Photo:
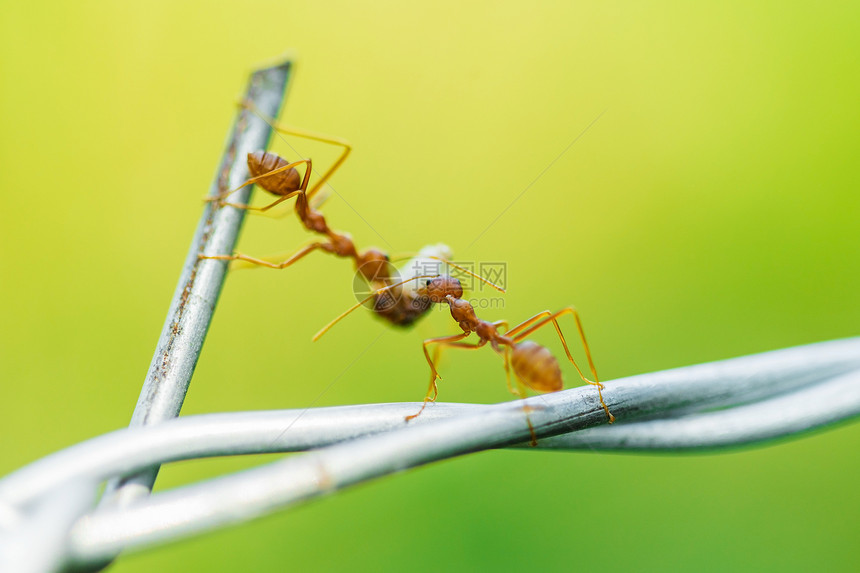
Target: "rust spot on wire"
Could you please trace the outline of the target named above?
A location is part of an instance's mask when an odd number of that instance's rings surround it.
[[[200,262],[199,258],[194,263],[189,277],[184,287],[171,328],[171,337],[163,353],[160,375],[166,376],[172,350],[176,338],[182,331],[180,324],[194,286]],[[248,111],[243,109],[237,122],[230,144],[223,157],[222,166],[218,179],[218,194],[223,193],[229,189],[229,179],[236,155],[238,137],[244,132],[247,122]],[[202,254],[210,239],[214,221],[214,216],[219,208],[215,202],[206,206],[208,210],[203,233],[199,243],[198,254]]]

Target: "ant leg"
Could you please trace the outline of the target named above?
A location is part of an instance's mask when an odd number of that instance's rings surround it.
[[[438,389],[436,380],[441,378],[428,351],[428,346],[432,344],[439,344],[441,345],[454,343],[468,336],[468,333],[455,335],[424,340],[423,346],[423,350],[427,361],[430,366],[431,372],[430,383],[422,405],[417,413],[406,417],[407,422],[419,416],[423,411],[429,401],[435,401],[438,394]]]
[[[487,279],[477,274],[462,266],[450,261],[443,257],[430,255],[426,258],[437,260],[466,274],[481,281],[489,286],[502,293],[506,293],[505,289],[493,283]]]
[[[591,384],[595,384],[598,378],[589,347],[586,340],[584,330],[578,313],[574,307],[568,307],[555,313],[544,311],[525,321],[505,334],[517,333],[514,339],[517,343],[533,332],[552,322],[561,340],[566,353],[569,359],[574,365],[580,376],[585,381]],[[568,346],[556,319],[566,314],[572,314],[575,320],[591,371],[595,379],[594,383],[585,377],[573,358],[569,350]],[[520,332],[524,327],[529,327],[524,331]],[[536,324],[534,324],[538,319],[542,319]]]
[[[219,202],[221,206],[227,206],[258,213],[264,213],[273,207],[305,191],[299,190],[279,197],[277,200],[264,207],[254,207],[247,204],[242,204],[223,201]]]
[[[238,260],[275,269],[283,269],[291,265],[315,250],[323,247],[323,243],[313,243],[303,248],[282,262],[280,263],[275,263],[258,258],[253,257],[240,253],[235,253],[231,255],[198,255],[198,259],[227,260],[233,261]]]
[[[317,133],[293,127],[281,126],[276,123],[273,127],[278,132],[323,142],[342,147],[341,154],[306,193],[310,200],[320,190],[347,159],[352,150],[351,144],[344,139]]]
[[[517,389],[514,389],[511,384],[510,377],[511,371],[510,362],[511,346],[506,346],[504,353],[504,366],[506,374],[506,381],[509,392],[521,399],[526,399],[526,386],[514,372],[514,374],[517,384]],[[537,447],[537,437],[529,416],[529,407],[524,404],[523,409],[531,437],[530,446]]]
[[[280,265],[283,262],[291,259],[298,253],[294,252],[283,251],[259,257],[255,257],[255,261],[262,261],[266,263],[265,265],[243,259],[235,258],[230,265],[230,271],[239,270],[245,270],[259,268],[264,265],[269,268]],[[311,244],[300,247],[299,251],[305,251],[303,250]]]
[[[309,159],[305,159],[279,167],[261,175],[253,177],[247,180],[242,184],[234,189],[225,191],[215,195],[204,197],[204,202],[212,202],[216,201],[221,202],[224,198],[237,191],[262,179],[287,170],[302,164],[308,164],[312,161]]]
[[[297,195],[304,194],[307,187],[312,167],[312,159],[302,159],[291,163],[250,179],[234,190],[227,192],[227,195],[243,187],[257,182],[262,179],[287,170],[303,164],[306,166],[305,173],[300,187],[296,190],[279,197],[270,204],[263,207],[255,207],[245,204],[240,204],[219,200],[219,204],[223,206],[229,206],[254,212],[265,212],[284,201]]]
[[[507,388],[510,393],[519,398],[524,399],[527,397],[527,387],[514,372],[514,378],[518,387],[514,388],[511,383],[511,375],[512,369],[510,365],[510,361],[511,347],[506,347],[504,353],[504,366],[506,374],[506,378]]]
[[[505,336],[511,337],[515,335],[519,332],[531,325],[538,320],[546,317],[552,314],[548,309],[539,313],[524,321],[512,329],[505,332]]]
[[[338,158],[321,177],[307,193],[308,199],[312,198],[323,186],[331,177],[334,173],[345,161],[351,152],[352,148],[351,144],[345,139],[295,127],[281,124],[272,118],[268,117],[260,112],[253,103],[247,100],[243,100],[240,105],[251,111],[259,116],[271,126],[277,132],[322,142],[342,147],[341,155]]]
[[[563,345],[566,354],[569,360],[574,366],[583,381],[597,387],[600,403],[606,413],[610,423],[614,422],[615,418],[609,410],[602,396],[603,385],[599,382],[595,367],[578,312],[574,307],[567,307],[557,312],[550,314],[515,336],[514,340],[518,342],[533,332],[551,322],[554,326],[557,333]],[[574,317],[580,337],[594,381],[586,378],[574,359],[571,353],[558,323],[557,318],[566,314],[570,314]],[[544,313],[539,314],[522,324],[531,324]],[[519,331],[523,325],[520,325],[511,330]]]
[[[517,390],[515,390],[511,384],[510,350],[511,351],[510,347],[506,347],[504,353],[504,367],[506,375],[506,383],[508,391],[512,394],[520,398],[524,398],[525,396]]]
[[[481,348],[486,345],[486,341],[482,341],[475,344],[464,343],[460,342],[454,342],[445,344],[445,346],[456,347],[466,349],[477,349]]]
[[[354,305],[325,326],[313,336],[312,340],[316,341],[336,324],[363,305],[372,300],[380,294],[415,280],[436,278],[440,275],[418,275],[396,283],[387,285],[374,291],[368,296]]]
[[[443,347],[453,347],[471,350],[479,349],[483,347],[487,344],[487,340],[482,340],[474,344],[462,342],[442,342],[437,345],[435,349],[432,364],[438,363],[439,356]],[[441,375],[435,374],[440,379],[441,379]]]

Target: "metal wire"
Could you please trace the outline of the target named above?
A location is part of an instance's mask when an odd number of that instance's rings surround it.
[[[522,403],[516,401],[487,407],[414,426],[391,420],[399,429],[336,444],[304,455],[156,495],[127,508],[98,511],[80,520],[71,531],[70,548],[76,559],[92,560],[120,549],[158,544],[247,520],[361,482],[429,462],[487,449],[521,444],[530,438]],[[686,424],[708,428],[714,420],[694,411],[738,402],[741,414],[735,421],[749,423],[750,433],[736,427],[730,432],[743,443],[757,432],[764,438],[774,437],[773,427],[784,426],[788,432],[860,413],[860,338],[634,377],[609,383],[603,395],[620,421],[645,416],[653,419],[664,411],[676,416],[689,416]],[[529,417],[538,437],[544,438],[607,423],[593,390],[587,387],[531,398],[525,402],[531,409]],[[792,412],[804,412],[806,399],[817,398],[819,413],[803,422],[796,416],[785,418],[780,408],[794,394]],[[761,411],[747,401],[754,386],[760,399],[770,392],[776,392]],[[662,436],[668,444],[681,438],[671,427],[662,434],[652,429],[651,435]],[[606,436],[619,429],[601,428]],[[763,421],[768,431],[760,433]]]
[[[860,413],[860,339],[846,339],[618,380],[608,383],[608,397],[632,391],[635,408],[628,408],[621,422],[539,440],[537,448],[604,450],[679,450],[717,448],[768,440],[797,433],[849,418]],[[124,429],[83,442],[39,460],[0,481],[0,501],[23,507],[68,482],[85,480],[97,483],[116,475],[125,475],[156,464],[202,457],[310,450],[366,436],[454,417],[493,412],[496,406],[461,404],[433,404],[414,422],[406,424],[403,417],[418,410],[416,403],[345,406],[313,409],[209,414],[181,418],[150,427]],[[665,403],[659,412],[641,410],[645,397],[655,386],[666,386],[682,404]],[[696,381],[694,394],[681,388],[679,380]],[[588,388],[570,390],[557,394],[573,399]],[[522,424],[522,414],[515,414],[512,423]],[[622,404],[617,398],[611,407],[618,412]],[[537,397],[537,409],[544,397]]]
[[[233,249],[246,211],[230,208],[219,208],[211,202],[205,210],[194,236],[154,354],[153,359],[130,423],[132,427],[155,424],[178,416],[190,383],[225,277],[227,266],[224,261],[200,260],[197,255],[231,253]],[[272,132],[271,125],[245,107],[241,106],[209,195],[216,196],[243,183],[249,176],[246,160],[247,153],[266,148]],[[277,118],[284,96],[291,66],[288,61],[255,72],[250,76],[245,98],[264,114]],[[159,468],[154,466],[136,475],[109,484],[102,502],[122,504],[150,493]],[[252,185],[231,196],[233,201],[244,203],[249,201]]]
[[[103,507],[78,520],[69,533],[67,558],[77,563],[97,563],[123,549],[142,548],[246,520],[360,482],[428,462],[495,447],[522,446],[530,436],[522,404],[530,406],[529,418],[539,439],[538,449],[682,450],[723,447],[772,439],[838,422],[860,414],[860,338],[822,343],[611,381],[603,394],[620,422],[609,427],[592,388],[586,387],[490,406],[442,404],[432,405],[420,418],[407,424],[403,416],[416,410],[417,404],[387,404],[315,409],[202,415],[165,422],[153,427],[124,429],[77,445],[31,464],[0,481],[0,498],[7,508],[25,509],[76,483],[95,483],[112,475],[132,472],[152,464],[195,457],[324,448],[305,455],[152,496],[125,507]]]

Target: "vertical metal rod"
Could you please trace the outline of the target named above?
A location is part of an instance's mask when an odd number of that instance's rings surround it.
[[[219,208],[213,203],[207,206],[193,238],[153,359],[130,423],[131,427],[155,424],[178,416],[190,383],[227,271],[227,264],[223,261],[198,259],[198,254],[225,254],[233,251],[245,212],[234,208]],[[241,185],[249,176],[246,161],[247,153],[267,148],[272,131],[267,122],[241,106],[210,192],[213,196]],[[250,77],[245,98],[268,117],[278,117],[290,74],[291,63],[286,61],[275,66],[255,71]],[[159,468],[157,466],[133,476],[109,483],[102,502],[123,505],[151,491]],[[250,200],[251,185],[230,197],[232,201],[244,203]]]

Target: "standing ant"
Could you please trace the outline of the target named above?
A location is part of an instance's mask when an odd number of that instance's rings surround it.
[[[462,298],[463,288],[458,279],[445,275],[420,275],[393,285],[386,286],[340,315],[314,335],[313,340],[317,340],[337,323],[379,292],[410,281],[425,280],[424,284],[414,290],[433,304],[448,304],[452,316],[464,333],[454,335],[428,339],[423,342],[423,351],[431,370],[430,383],[422,405],[418,412],[406,417],[407,421],[414,419],[424,411],[428,402],[434,402],[438,395],[437,380],[441,379],[433,359],[428,351],[429,346],[434,345],[473,349],[478,349],[489,343],[492,349],[503,357],[508,389],[512,394],[525,399],[526,387],[541,392],[552,392],[561,390],[563,386],[561,371],[557,360],[546,347],[524,338],[544,326],[552,322],[561,341],[568,358],[583,381],[597,387],[600,404],[612,424],[615,420],[602,396],[603,385],[599,381],[578,311],[571,306],[556,312],[542,311],[513,328],[508,329],[507,321],[488,322],[478,318],[472,305]],[[587,379],[571,354],[557,319],[566,314],[573,315],[594,380]],[[475,344],[460,342],[474,331],[479,341]],[[511,385],[510,377],[511,368],[517,383],[516,389]],[[529,420],[533,444],[535,440],[534,431]],[[503,334],[498,330],[503,326],[507,329]]]

